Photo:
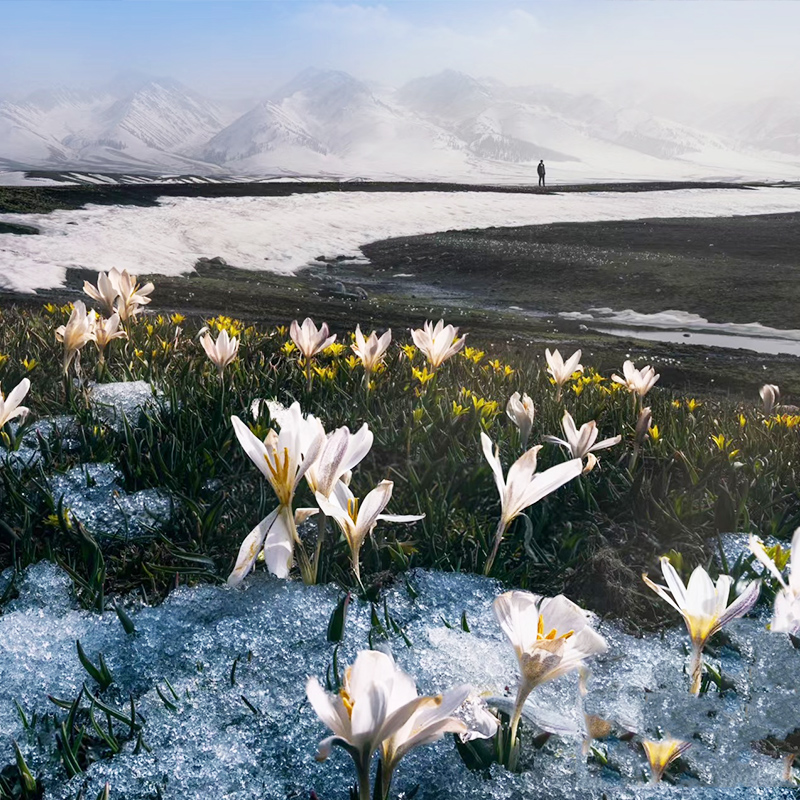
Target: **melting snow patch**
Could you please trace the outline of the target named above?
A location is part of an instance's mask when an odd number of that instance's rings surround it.
[[[557,195],[513,194],[489,192],[346,192],[296,194],[284,197],[161,198],[157,207],[97,206],[39,214],[1,214],[0,221],[33,225],[41,231],[37,236],[0,236],[0,279],[10,290],[27,291],[62,286],[67,268],[106,270],[112,265],[138,273],[181,275],[192,271],[198,258],[209,252],[222,253],[228,262],[242,268],[291,274],[309,264],[319,253],[359,257],[362,244],[389,238],[460,229],[531,225],[564,222],[607,221],[652,218],[732,216],[800,211],[800,192],[790,189],[766,188],[754,190],[726,189],[700,189],[634,193],[594,192]]]
[[[95,384],[91,390],[91,402],[99,418],[118,431],[122,430],[125,419],[132,427],[138,424],[140,414],[149,407],[153,407],[157,393],[153,386],[145,381],[129,381],[101,384]]]
[[[152,529],[168,521],[172,511],[172,504],[168,495],[156,489],[145,489],[128,495],[122,487],[122,473],[110,464],[95,464],[90,463],[76,466],[61,474],[55,474],[48,479],[55,502],[63,501],[64,510],[81,522],[90,533],[100,539],[116,538],[129,539],[152,536]]]
[[[750,337],[775,338],[800,341],[800,330],[772,328],[757,322],[749,323],[713,323],[696,314],[677,310],[671,310],[650,314],[636,312],[631,309],[616,311],[605,307],[589,308],[588,312],[560,312],[558,316],[567,319],[617,325],[636,326],[703,332],[711,332]]]
[[[238,798],[345,797],[353,776],[349,757],[337,749],[325,765],[314,762],[317,742],[329,734],[304,699],[304,684],[310,674],[324,680],[334,648],[326,639],[327,624],[339,593],[331,586],[307,587],[257,573],[240,590],[206,585],[175,590],[161,606],[129,610],[137,632],[127,636],[113,611],[100,616],[76,608],[65,574],[49,563],[39,563],[22,576],[17,599],[7,604],[0,619],[0,742],[10,764],[14,737],[44,781],[49,799],[72,800],[84,784],[86,797],[94,796],[108,780],[113,797],[199,800],[211,797]],[[562,799],[668,797],[743,800],[796,797],[796,790],[781,783],[782,762],[761,754],[752,744],[771,734],[781,737],[798,725],[797,673],[800,656],[786,637],[767,633],[764,618],[739,620],[731,625],[729,641],[710,657],[735,684],[735,689],[694,698],[688,694],[684,629],[636,638],[605,622],[600,629],[609,642],[609,654],[595,660],[586,709],[648,737],[661,730],[693,742],[675,786],[654,787],[643,782],[645,763],[640,746],[614,739],[596,745],[607,756],[608,768],[584,759],[578,737],[568,731],[580,724],[575,676],[562,678],[535,690],[528,716],[566,731],[535,751],[526,732],[526,771],[513,775],[495,766],[488,774],[470,772],[457,756],[451,738],[415,751],[401,762],[393,789],[395,798],[419,785],[418,800]],[[517,678],[517,660],[494,619],[490,604],[501,588],[493,581],[475,576],[416,571],[407,576],[415,591],[412,599],[403,578],[386,596],[386,610],[412,643],[408,647],[398,635],[390,642],[397,660],[427,693],[466,681],[488,695],[503,696]],[[96,692],[75,655],[76,638],[94,662],[102,651],[116,682],[101,695],[105,702],[123,711],[134,697],[150,752],[134,753],[134,741],[125,744],[120,754],[92,765],[86,774],[69,781],[54,755],[54,734],[26,734],[13,704],[16,699],[28,715],[55,710],[45,695],[74,698],[84,680]],[[371,627],[369,605],[352,602],[339,664],[346,665],[367,642]],[[471,632],[460,631],[459,621],[465,612]]]

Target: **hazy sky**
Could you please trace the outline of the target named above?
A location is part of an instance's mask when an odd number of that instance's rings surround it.
[[[0,95],[11,96],[54,85],[99,85],[124,69],[172,76],[205,94],[217,97],[254,98],[308,66],[343,69],[360,78],[394,84],[449,67],[515,84],[544,83],[572,90],[594,90],[639,84],[729,99],[800,93],[800,59],[796,36],[800,30],[800,2],[787,0],[549,0],[542,2],[507,2],[503,0],[406,0],[402,2],[352,3],[263,0],[0,0]]]

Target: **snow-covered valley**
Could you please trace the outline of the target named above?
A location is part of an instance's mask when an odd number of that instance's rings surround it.
[[[754,189],[697,189],[634,193],[598,192],[552,195],[481,192],[332,192],[299,194],[282,197],[233,197],[211,198],[165,197],[154,207],[91,205],[81,210],[62,210],[44,214],[0,214],[0,221],[38,227],[40,235],[0,235],[0,288],[17,291],[32,291],[62,286],[68,268],[84,268],[102,271],[114,266],[140,274],[182,275],[192,271],[198,258],[220,256],[236,267],[286,274],[294,273],[321,255],[360,257],[360,246],[383,239],[449,230],[577,222],[683,217],[711,217],[800,212],[800,190],[785,188]]]

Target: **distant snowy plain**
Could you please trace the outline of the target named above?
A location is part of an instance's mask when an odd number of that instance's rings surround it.
[[[181,275],[191,272],[198,258],[222,256],[229,264],[248,269],[292,275],[319,256],[360,256],[360,246],[377,240],[450,230],[573,222],[606,221],[658,218],[695,218],[800,212],[800,190],[789,188],[701,189],[632,193],[597,192],[556,195],[458,192],[379,193],[362,192],[301,194],[284,197],[205,198],[162,198],[158,207],[89,206],[81,210],[55,211],[48,214],[0,214],[0,221],[38,227],[41,235],[0,235],[0,288],[23,292],[62,286],[68,268],[83,268],[101,271],[115,267],[141,274]]]

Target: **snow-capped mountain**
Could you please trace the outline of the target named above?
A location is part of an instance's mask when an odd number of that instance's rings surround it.
[[[201,157],[240,172],[278,172],[288,170],[340,174],[418,174],[420,169],[433,171],[444,162],[460,161],[463,169],[465,155],[458,141],[438,126],[374,94],[370,86],[343,72],[310,69],[303,72],[255,109],[239,119],[212,139],[199,153]]]
[[[176,171],[205,175],[286,175],[500,181],[527,181],[534,177],[537,160],[544,159],[560,180],[588,180],[714,178],[739,179],[800,177],[800,105],[778,100],[745,107],[717,109],[702,127],[652,114],[642,104],[629,106],[588,94],[573,94],[548,86],[511,87],[492,79],[479,79],[451,70],[412,81],[396,90],[363,82],[342,71],[308,69],[244,113],[225,109],[170,79],[135,75],[121,76],[94,93],[62,89],[36,93],[17,103],[0,102],[0,162],[18,167],[150,172]]]
[[[173,81],[162,79],[146,83],[131,94],[114,102],[92,118],[86,126],[63,139],[63,143],[75,153],[79,160],[87,162],[112,162],[116,159],[133,163],[163,163],[163,154],[169,154],[179,161],[183,154],[208,140],[224,127],[227,120],[225,114],[210,102]]]

